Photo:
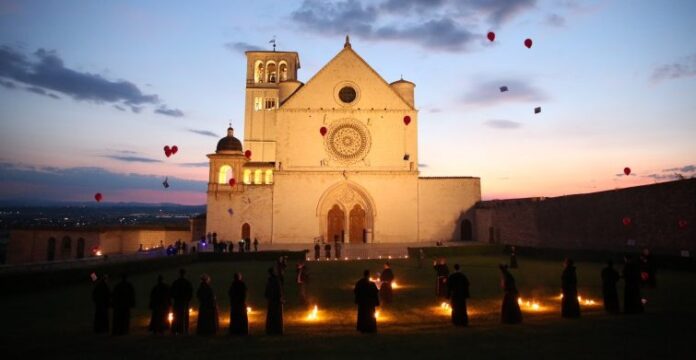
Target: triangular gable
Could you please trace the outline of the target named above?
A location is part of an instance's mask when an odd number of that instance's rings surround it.
[[[377,109],[385,105],[389,108],[415,110],[415,108],[406,101],[358,54],[350,46],[349,45],[341,51],[323,67],[305,84],[298,89],[280,105],[279,109],[300,108],[314,108],[323,107],[327,108],[342,107],[334,101],[335,86],[342,81],[350,81],[356,83],[361,94],[355,107],[364,109],[373,107]]]

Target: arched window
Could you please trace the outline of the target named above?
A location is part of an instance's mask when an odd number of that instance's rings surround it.
[[[268,62],[266,66],[268,77],[268,82],[271,83],[275,83],[277,80],[277,67],[275,63],[273,62]]]
[[[66,236],[62,239],[61,252],[63,258],[68,257],[70,256],[71,250],[71,238],[68,236]]]
[[[250,169],[245,169],[243,173],[243,183],[246,184],[250,184],[252,183],[251,176],[252,178],[252,173]]]
[[[279,66],[280,80],[281,81],[286,81],[287,79],[287,65],[285,62],[281,62]]]
[[[52,261],[55,259],[56,245],[56,238],[52,237],[48,239],[47,250],[47,261]]]
[[[235,177],[234,176],[232,167],[229,165],[224,165],[220,167],[218,178],[218,183],[221,184],[227,184],[231,178]]]
[[[85,244],[85,239],[83,238],[78,238],[77,242],[76,257],[77,258],[79,259],[84,258]]]
[[[265,171],[265,176],[264,183],[267,184],[272,184],[273,182],[273,171],[269,169]]]
[[[254,184],[262,184],[262,170],[258,169],[254,171]]]
[[[265,78],[265,69],[264,65],[262,61],[257,61],[255,66],[254,79],[255,83],[263,83]]]

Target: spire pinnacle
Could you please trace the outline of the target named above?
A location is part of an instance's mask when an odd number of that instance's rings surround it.
[[[351,48],[350,39],[348,34],[347,33],[345,41],[344,48]]]

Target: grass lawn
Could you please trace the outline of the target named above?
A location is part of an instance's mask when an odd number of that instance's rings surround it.
[[[309,310],[299,306],[294,280],[294,264],[290,264],[286,277],[285,336],[271,337],[264,334],[265,305],[263,297],[267,267],[272,264],[264,262],[197,263],[187,267],[189,280],[197,287],[199,274],[206,273],[211,276],[221,315],[221,333],[215,337],[205,338],[194,336],[154,336],[147,333],[149,292],[160,272],[169,284],[176,276],[178,268],[137,275],[130,278],[136,289],[137,303],[132,315],[130,335],[122,337],[98,336],[91,333],[93,310],[90,283],[31,294],[3,295],[0,299],[0,349],[3,358],[138,358],[171,359],[224,358],[397,358],[410,359],[414,358],[567,359],[684,359],[693,357],[696,329],[696,274],[668,271],[658,272],[658,289],[643,290],[648,302],[644,315],[606,315],[600,306],[584,306],[582,319],[570,320],[560,318],[560,289],[561,261],[556,262],[519,258],[520,269],[512,270],[523,298],[538,300],[541,311],[524,310],[524,323],[520,325],[503,325],[499,323],[500,292],[498,264],[508,259],[492,255],[471,255],[448,259],[449,265],[459,262],[471,282],[470,323],[468,328],[454,328],[434,295],[434,271],[429,263],[420,268],[415,260],[393,260],[392,265],[400,288],[395,290],[394,303],[381,309],[378,334],[363,335],[356,332],[352,288],[364,268],[380,271],[383,262],[375,260],[344,262],[310,262],[310,293],[319,307],[319,321],[309,322],[305,318]],[[254,309],[250,318],[251,336],[244,338],[229,337],[226,333],[229,313],[226,291],[235,271],[242,272],[249,288],[249,305]],[[578,262],[579,294],[601,303],[600,272],[602,264]],[[111,287],[117,282],[116,274],[112,274]],[[191,324],[195,332],[195,316]]]

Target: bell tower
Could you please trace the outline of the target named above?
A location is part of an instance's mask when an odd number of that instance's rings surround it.
[[[247,59],[246,93],[245,106],[245,125],[244,142],[246,149],[251,150],[253,155],[252,162],[276,162],[276,110],[286,98],[292,94],[301,84],[297,79],[297,71],[300,67],[298,52],[275,51],[249,51],[245,52]]]

